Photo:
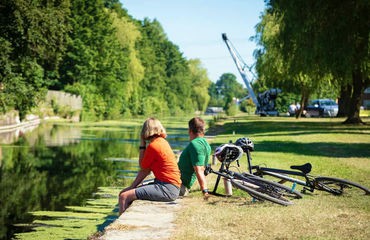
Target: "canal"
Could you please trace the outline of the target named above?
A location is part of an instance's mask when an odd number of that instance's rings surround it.
[[[31,131],[16,133],[0,134],[0,204],[1,208],[0,219],[0,240],[11,239],[29,239],[34,238],[43,239],[47,234],[56,233],[52,239],[86,239],[91,232],[100,230],[116,216],[116,193],[130,183],[135,176],[138,169],[139,139],[142,121],[131,121],[127,122],[112,122],[92,124],[43,123]],[[167,139],[175,151],[181,151],[186,145],[188,141],[187,128],[187,121],[170,119],[162,122],[168,133]]]

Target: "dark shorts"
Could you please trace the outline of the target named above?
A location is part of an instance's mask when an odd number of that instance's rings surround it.
[[[159,181],[155,179],[154,178],[154,182],[148,183],[150,184],[143,185],[135,189],[135,191],[137,199],[144,200],[156,201],[167,202],[173,201],[177,199],[179,195],[180,189],[176,186],[172,184]]]

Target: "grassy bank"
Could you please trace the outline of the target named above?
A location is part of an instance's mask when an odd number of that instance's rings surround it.
[[[233,196],[228,198],[213,196],[207,201],[203,200],[199,191],[193,191],[189,196],[183,200],[184,205],[176,220],[177,228],[171,239],[370,239],[370,196],[332,196],[326,193],[317,191],[309,194],[305,194],[303,199],[295,200],[294,206],[284,207],[265,202],[253,202],[249,196],[241,194],[235,191]],[[240,117],[233,119],[227,119],[218,123],[215,129],[211,129],[210,133],[217,130],[217,135],[210,139],[213,150],[219,145],[230,140],[234,141],[240,137],[249,137],[255,144],[255,150],[252,154],[254,164],[264,164],[268,166],[288,169],[290,165],[296,165],[310,162],[313,166],[312,175],[334,176],[349,179],[370,187],[370,120],[366,118],[362,119],[369,124],[358,126],[341,124],[345,119],[314,118],[310,119],[280,118]],[[207,178],[209,182],[209,187],[212,191],[216,179],[215,175],[211,174]],[[246,158],[241,159],[241,170],[246,170]],[[218,192],[223,193],[221,182]],[[195,185],[194,190],[200,189]]]

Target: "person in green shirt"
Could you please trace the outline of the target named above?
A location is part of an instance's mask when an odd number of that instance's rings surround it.
[[[190,142],[181,154],[179,159],[178,164],[181,174],[181,179],[182,183],[180,191],[180,196],[186,196],[194,183],[197,180],[204,196],[208,198],[208,191],[206,178],[204,174],[205,167],[207,166],[210,156],[211,152],[211,148],[208,142],[204,137],[205,133],[205,124],[204,120],[198,117],[196,117],[191,119],[188,123],[189,128],[188,130]]]

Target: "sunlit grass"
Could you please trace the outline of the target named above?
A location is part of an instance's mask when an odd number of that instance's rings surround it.
[[[363,117],[370,117],[370,110],[360,110],[360,116]]]

